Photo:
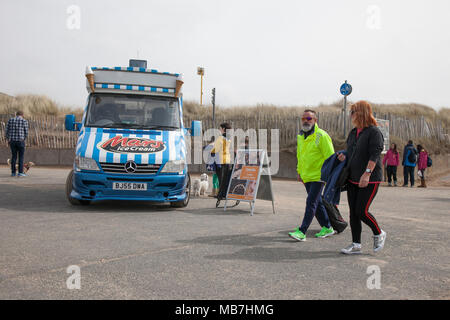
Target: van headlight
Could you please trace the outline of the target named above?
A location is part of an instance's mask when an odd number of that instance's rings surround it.
[[[184,160],[174,160],[166,162],[166,163],[161,171],[161,173],[173,173],[182,174],[185,168],[185,164],[186,165]]]
[[[90,158],[88,158],[77,155],[75,159],[75,166],[77,170],[77,171],[84,170],[99,171],[100,169],[97,164],[97,163],[94,159]]]

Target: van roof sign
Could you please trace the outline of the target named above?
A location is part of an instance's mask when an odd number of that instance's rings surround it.
[[[130,59],[129,62],[129,67],[134,67],[147,69],[147,61],[145,60]]]
[[[182,75],[176,73],[162,72],[152,69],[148,69],[141,67],[87,67],[93,75],[89,75],[92,79],[93,84],[92,89],[88,79],[86,79],[86,87],[88,92],[96,92],[133,93],[153,95],[161,95],[165,96],[176,97],[177,81],[182,83]]]

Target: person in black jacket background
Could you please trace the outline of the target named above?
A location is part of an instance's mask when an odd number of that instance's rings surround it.
[[[410,183],[412,188],[414,185],[414,173],[417,160],[417,156],[418,152],[414,147],[413,142],[412,140],[409,140],[407,145],[404,148],[402,164],[404,168],[404,182],[403,187],[407,187],[408,185],[408,176],[410,179]],[[410,160],[414,160],[415,161],[410,161]]]
[[[349,134],[346,142],[349,171],[349,178],[347,184],[347,194],[350,211],[350,223],[352,235],[352,244],[340,251],[345,254],[361,254],[361,242],[362,222],[368,225],[371,229],[374,235],[374,248],[375,253],[384,247],[386,233],[380,227],[376,219],[368,210],[377,192],[382,179],[381,151],[383,150],[383,136],[372,113],[372,109],[369,103],[365,101],[359,101],[351,106],[350,111],[352,122],[355,127]],[[345,155],[341,152],[338,157],[340,161],[345,161]]]

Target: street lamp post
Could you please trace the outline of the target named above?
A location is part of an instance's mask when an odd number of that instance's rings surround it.
[[[200,101],[200,105],[202,105],[203,88],[203,84],[204,68],[202,67],[198,67],[197,70],[197,74],[201,76],[201,86]]]

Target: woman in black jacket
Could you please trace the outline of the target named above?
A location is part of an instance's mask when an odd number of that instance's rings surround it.
[[[376,252],[383,248],[386,237],[386,233],[379,226],[375,218],[368,210],[377,192],[382,179],[381,151],[383,150],[383,136],[381,132],[377,127],[377,123],[372,113],[372,109],[369,103],[365,101],[359,101],[351,106],[350,111],[352,122],[355,127],[349,134],[347,140],[347,152],[349,171],[349,178],[347,182],[347,193],[350,212],[350,223],[352,234],[352,244],[340,251],[345,254],[361,254],[361,235],[362,227],[361,220],[371,228],[374,235],[374,251]],[[339,153],[338,160],[345,161],[345,155]]]

